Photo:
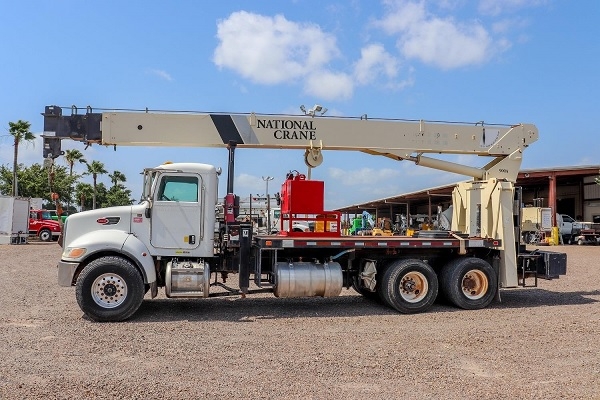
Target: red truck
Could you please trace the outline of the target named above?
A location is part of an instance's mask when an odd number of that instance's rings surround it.
[[[30,210],[29,227],[29,234],[37,236],[42,241],[48,241],[52,240],[57,241],[61,233],[61,225],[56,221],[52,220],[50,212],[46,210]]]

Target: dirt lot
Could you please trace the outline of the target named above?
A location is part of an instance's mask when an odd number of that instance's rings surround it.
[[[495,399],[600,398],[600,247],[560,246],[551,250],[568,252],[568,275],[553,281],[540,281],[539,288],[502,291],[502,301],[485,310],[465,311],[438,304],[425,314],[403,315],[366,300],[350,290],[333,299],[277,299],[269,295],[245,298],[220,298],[204,300],[165,299],[162,289],[157,300],[146,299],[131,321],[120,323],[96,323],[84,318],[75,301],[74,289],[57,287],[55,265],[61,251],[57,244],[32,243],[18,246],[0,245],[0,399],[48,398],[151,398],[172,399],[226,398],[377,399],[441,399],[464,398]]]

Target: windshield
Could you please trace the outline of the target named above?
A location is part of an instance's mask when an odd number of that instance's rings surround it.
[[[571,223],[576,221],[571,217],[567,215],[563,215],[563,222],[569,222]]]
[[[51,213],[48,211],[42,211],[41,214],[41,219],[44,220],[51,220]]]

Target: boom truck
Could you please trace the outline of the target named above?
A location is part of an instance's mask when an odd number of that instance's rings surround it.
[[[58,284],[75,287],[77,303],[85,314],[95,321],[121,321],[134,315],[148,290],[153,299],[163,287],[168,298],[204,298],[220,296],[240,296],[268,292],[282,298],[339,295],[343,288],[353,288],[367,298],[377,299],[401,313],[425,312],[440,295],[462,309],[481,309],[500,297],[499,288],[524,287],[526,275],[539,273],[544,277],[555,277],[566,272],[566,259],[536,255],[519,245],[514,182],[520,167],[523,150],[538,139],[538,129],[532,124],[497,125],[383,119],[327,117],[318,114],[319,105],[302,116],[279,115],[153,112],[147,110],[94,112],[89,106],[84,114],[72,106],[70,115],[64,115],[61,106],[46,106],[44,114],[44,163],[50,165],[61,153],[61,140],[74,139],[89,145],[217,147],[228,148],[227,190],[223,207],[219,208],[218,182],[221,170],[215,166],[195,163],[175,163],[144,169],[143,200],[137,205],[97,209],[74,214],[65,221],[62,240],[63,252],[58,263]],[[452,231],[427,231],[418,237],[396,236],[341,236],[340,212],[324,210],[324,182],[309,179],[311,170],[321,164],[324,150],[358,151],[473,177],[471,181],[459,183],[453,191]],[[279,233],[253,234],[252,225],[236,220],[234,185],[235,149],[302,149],[309,174],[289,173],[281,186],[281,229]],[[425,156],[429,153],[479,155],[492,159],[483,167],[474,167]],[[295,221],[313,222],[314,230],[307,232],[290,230]],[[237,288],[225,284],[229,274],[238,274]]]

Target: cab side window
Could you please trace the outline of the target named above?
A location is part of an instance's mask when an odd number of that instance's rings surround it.
[[[159,188],[157,200],[162,201],[191,202],[198,202],[198,189],[199,185],[197,177],[183,176],[165,176],[162,180]]]

